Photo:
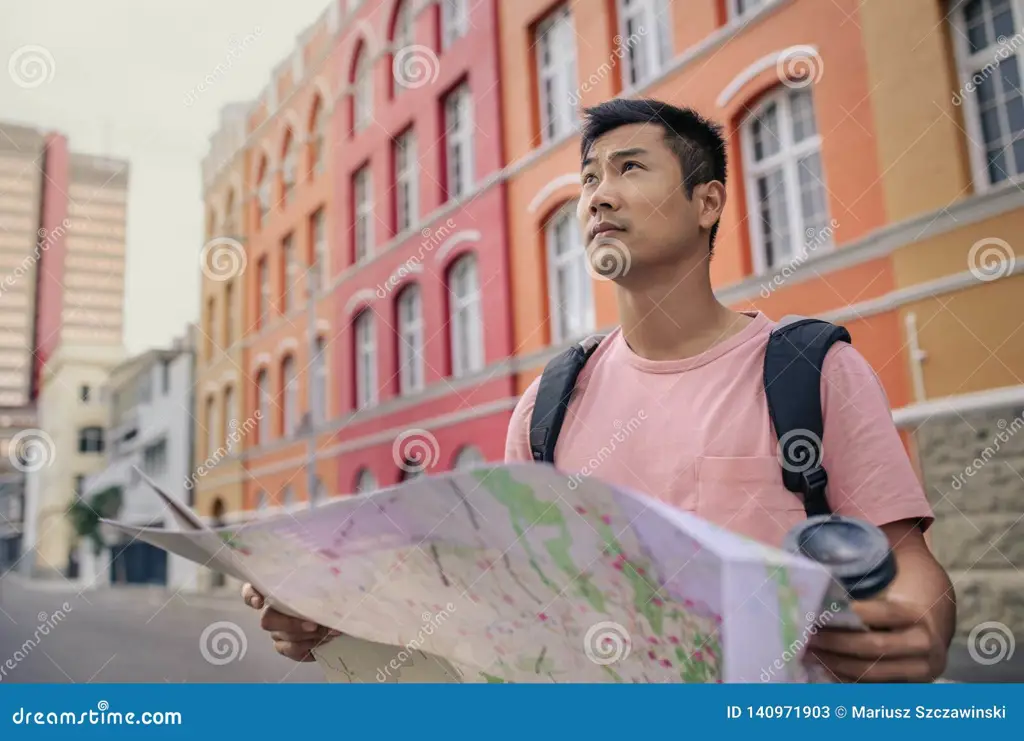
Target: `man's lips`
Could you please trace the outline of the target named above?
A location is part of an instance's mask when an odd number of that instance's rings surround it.
[[[603,223],[597,225],[591,229],[591,239],[594,239],[603,234],[614,232],[620,232],[625,230],[623,228],[611,223]]]

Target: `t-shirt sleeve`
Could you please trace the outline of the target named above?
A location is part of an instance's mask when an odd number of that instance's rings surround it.
[[[513,410],[508,427],[505,452],[505,463],[533,461],[529,443],[529,427],[540,381],[539,376],[528,387]]]
[[[823,364],[821,393],[824,428],[822,447],[823,464],[828,474],[828,497],[833,510],[838,514],[859,518],[878,526],[905,519],[920,519],[922,530],[927,530],[933,519],[933,513],[893,420],[884,388],[870,364],[852,345],[841,343],[831,349]]]

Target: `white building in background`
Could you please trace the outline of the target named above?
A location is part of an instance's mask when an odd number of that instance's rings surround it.
[[[115,519],[134,525],[171,528],[177,527],[171,514],[132,467],[137,467],[165,491],[190,507],[190,492],[184,487],[193,469],[192,459],[194,358],[193,327],[168,350],[152,350],[127,360],[112,371],[105,393],[110,422],[107,432],[108,447],[105,467],[84,481],[83,497],[87,503],[96,495],[113,487],[120,488],[121,508]],[[174,589],[196,590],[197,567],[192,563],[144,543],[126,537],[117,542],[107,542],[108,549],[96,559],[90,542],[79,544],[82,579],[98,582],[164,584]]]

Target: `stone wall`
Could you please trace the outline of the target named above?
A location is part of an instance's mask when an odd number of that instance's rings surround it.
[[[994,621],[1005,624],[1018,636],[1024,636],[1024,408],[1002,408],[927,421],[915,431],[923,477],[936,517],[931,533],[932,550],[951,575],[958,601],[958,635],[965,638],[977,624]]]

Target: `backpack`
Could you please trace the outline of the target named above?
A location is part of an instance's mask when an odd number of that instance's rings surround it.
[[[827,351],[837,342],[852,343],[847,329],[822,320],[788,315],[771,331],[765,354],[763,376],[769,415],[780,444],[780,465],[784,487],[801,497],[807,517],[832,514],[826,497],[827,475],[821,465],[823,425],[820,397],[821,370]],[[548,362],[541,376],[529,431],[529,442],[533,459],[538,462],[554,463],[554,452],[578,375],[605,335],[594,335],[572,346]]]

